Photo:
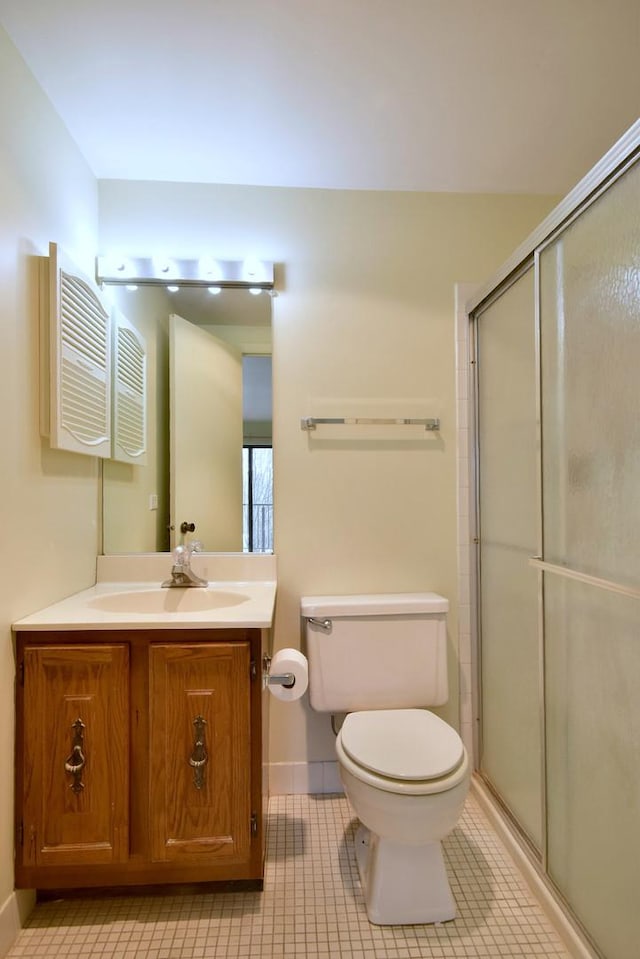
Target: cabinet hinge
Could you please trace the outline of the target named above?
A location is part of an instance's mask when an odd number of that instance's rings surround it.
[[[17,841],[19,846],[23,848],[24,842],[24,823],[21,819],[17,827]]]
[[[24,665],[24,660],[21,660],[18,667],[18,679],[20,686],[24,687],[24,676],[25,672]]]
[[[256,836],[258,832],[258,828],[257,813],[253,811],[250,818],[250,827],[251,835]]]
[[[257,665],[255,660],[251,660],[250,665],[250,678],[253,682],[257,677]]]

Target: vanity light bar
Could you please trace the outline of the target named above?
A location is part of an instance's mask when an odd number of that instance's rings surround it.
[[[237,261],[219,260],[209,257],[189,259],[150,257],[128,257],[100,256],[96,259],[96,280],[99,285],[149,285],[164,281],[173,285],[200,287],[211,286],[229,288],[272,290],[274,286],[274,266],[273,262],[251,259]]]

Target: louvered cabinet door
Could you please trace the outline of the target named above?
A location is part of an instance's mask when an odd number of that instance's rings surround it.
[[[147,427],[147,358],[145,341],[135,328],[119,310],[114,309],[112,313],[113,337],[113,368],[114,374],[112,431],[113,435],[112,458],[137,465],[146,465],[147,457],[146,431]]]
[[[41,867],[125,862],[128,856],[129,760],[129,656],[126,644],[109,645],[27,646],[24,652],[24,687],[18,721],[18,762],[21,766],[22,800],[22,866]]]
[[[250,648],[248,642],[220,643],[194,645],[152,645],[150,651],[150,811],[152,860],[198,864],[217,863],[237,864],[249,861],[251,841],[250,670]]]
[[[49,291],[50,411],[49,435],[52,447],[94,456],[107,457],[111,456],[111,323],[110,316],[94,284],[82,274],[57,245],[51,243],[49,259]]]

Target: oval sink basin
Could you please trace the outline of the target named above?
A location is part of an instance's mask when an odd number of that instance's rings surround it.
[[[245,594],[228,591],[199,588],[158,588],[146,590],[139,590],[108,594],[91,599],[88,604],[93,608],[108,612],[149,614],[201,612],[239,605],[250,598]]]

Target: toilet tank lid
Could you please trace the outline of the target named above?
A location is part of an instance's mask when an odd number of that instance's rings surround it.
[[[301,597],[301,612],[303,617],[307,618],[311,617],[389,615],[405,613],[444,613],[448,611],[449,603],[447,599],[435,593],[429,592],[401,593],[311,596]]]

